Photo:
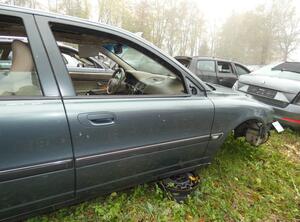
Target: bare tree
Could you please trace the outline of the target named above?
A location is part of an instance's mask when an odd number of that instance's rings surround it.
[[[125,9],[127,5],[125,4],[124,0],[120,0],[116,1],[112,0],[98,0],[98,9],[99,7],[98,14],[98,21],[103,23],[110,24],[118,26],[122,26],[123,21],[124,17],[124,9]]]
[[[285,60],[289,59],[290,55],[297,50],[300,44],[300,19],[296,12],[295,6],[296,0],[271,0],[264,4],[259,5],[257,8],[244,12],[234,13],[225,20],[223,24],[216,21],[211,24],[206,24],[204,16],[201,10],[201,6],[198,0],[97,0],[98,21],[118,26],[126,29],[132,32],[139,32],[143,33],[143,37],[159,47],[165,50],[171,55],[204,55],[224,57],[230,59],[235,59],[248,64],[266,64],[274,60],[281,59]],[[0,2],[10,4],[34,8],[48,8],[48,10],[79,17],[86,18],[90,18],[91,14],[91,0],[0,0]]]
[[[278,1],[274,1],[274,5],[276,13],[277,18],[278,17],[275,35],[277,43],[281,52],[281,58],[285,61],[287,61],[290,55],[299,47],[300,39],[300,18],[296,13],[296,9],[291,0],[284,0],[280,1],[276,0]]]

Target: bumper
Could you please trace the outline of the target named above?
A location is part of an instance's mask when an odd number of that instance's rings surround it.
[[[294,129],[299,130],[300,130],[300,106],[291,104],[284,108],[273,107],[273,108],[275,112],[275,119],[276,119],[283,125],[288,126]]]

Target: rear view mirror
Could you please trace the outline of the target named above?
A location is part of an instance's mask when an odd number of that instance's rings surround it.
[[[113,50],[114,48],[114,53],[117,54],[122,54],[123,52],[123,45],[121,44],[118,44],[114,45],[114,46]]]

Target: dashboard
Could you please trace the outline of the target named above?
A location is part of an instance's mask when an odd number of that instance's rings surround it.
[[[184,88],[181,80],[175,76],[165,75],[167,76],[132,70],[128,70],[122,74],[119,73],[112,77],[121,81],[119,88],[115,94],[140,94],[144,95],[155,94],[164,94],[168,95],[177,94],[184,94]],[[116,81],[115,84],[119,84]]]

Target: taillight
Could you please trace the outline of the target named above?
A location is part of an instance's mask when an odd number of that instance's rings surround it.
[[[284,117],[280,119],[291,123],[293,123],[300,124],[300,120],[295,119],[286,117]]]

